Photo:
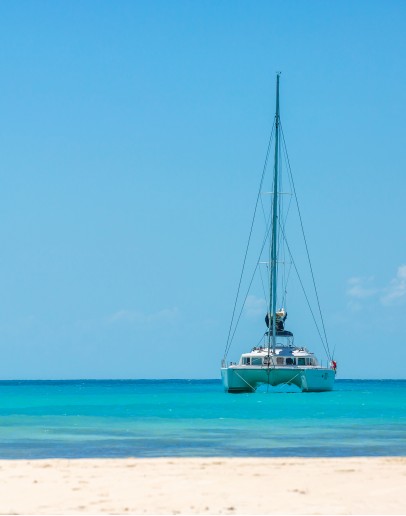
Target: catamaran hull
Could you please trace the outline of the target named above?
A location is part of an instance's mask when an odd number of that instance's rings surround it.
[[[335,377],[335,370],[324,368],[309,368],[303,369],[297,368],[293,369],[289,368],[280,369],[274,368],[235,367],[221,368],[222,379],[225,391],[232,393],[247,392],[254,392],[260,384],[268,384],[273,386],[277,386],[282,384],[295,385],[304,392],[317,392],[330,391],[333,389]]]

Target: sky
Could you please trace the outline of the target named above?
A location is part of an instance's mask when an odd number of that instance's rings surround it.
[[[329,341],[338,364],[338,378],[406,378],[406,253],[405,230],[406,162],[405,128],[406,104],[405,34],[406,5],[405,1],[226,1],[113,1],[3,0],[0,4],[0,354],[0,379],[149,378],[219,378],[220,361],[223,356],[242,260],[275,109],[275,73],[281,71],[281,116]],[[264,331],[263,314],[245,309],[241,322],[253,331],[234,343],[228,358],[235,360],[257,342],[258,331]],[[319,343],[310,341],[310,318],[293,307],[288,320],[298,344],[301,338],[324,359]]]

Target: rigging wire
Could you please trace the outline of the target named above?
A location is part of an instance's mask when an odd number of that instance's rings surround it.
[[[286,310],[286,314],[287,312],[287,287],[289,280],[291,272],[292,266],[292,262],[289,262],[289,267],[286,277],[283,295],[282,300],[282,308],[283,306]]]
[[[280,138],[279,140],[279,154],[280,158],[279,165],[279,177],[278,182],[280,190],[279,194],[279,206],[278,221],[279,225],[285,223],[283,218],[284,210],[284,187],[283,164],[282,143]],[[281,293],[280,291],[281,296],[280,305],[279,303],[280,309],[284,307],[283,301],[285,297],[286,287],[286,253],[285,249],[281,244],[282,239],[280,233],[278,236],[278,260],[280,254],[282,254],[281,261]]]
[[[245,251],[242,270],[240,276],[225,348],[224,359],[226,358],[231,346],[249,294],[259,263],[262,254],[271,229],[270,216],[266,217],[261,191],[268,162],[275,126],[274,122],[269,140],[259,188],[251,224],[247,245]],[[288,273],[285,278],[285,269],[284,272],[284,292],[282,296],[282,301],[286,301],[286,289],[292,266],[295,270],[297,275],[316,328],[325,351],[330,360],[334,355],[335,347],[332,355],[330,351],[328,340],[316,284],[302,219],[288,153],[282,125],[279,119],[282,138],[279,144],[282,151],[280,155],[285,155],[288,172],[288,176],[296,203],[310,270],[324,337],[324,339],[318,325],[308,297],[286,238],[285,229],[288,213],[283,217],[279,216],[278,224],[281,230],[280,237],[282,236],[289,254],[291,262]],[[239,297],[254,225],[259,203],[261,204],[267,230],[258,259],[247,289],[241,309],[234,324]],[[289,213],[291,205],[292,199],[291,197],[287,210]],[[262,274],[260,270],[262,285],[264,290]],[[278,245],[278,248],[283,247]]]
[[[280,126],[285,154],[287,162],[289,174],[291,181],[293,192],[295,199],[297,208],[304,241],[309,265],[314,289],[321,321],[325,340],[327,349],[325,348],[326,353],[330,361],[332,359],[325,327],[324,320],[322,312],[315,280],[315,278],[311,261],[302,219],[295,186],[291,169],[290,162],[284,135],[282,124]]]
[[[277,173],[278,177],[277,176],[278,191],[276,193],[278,197],[277,218],[275,222],[278,227],[282,219],[281,219],[283,204],[283,196],[280,194],[283,192],[282,173],[282,163],[283,163],[281,151],[281,140],[279,137],[278,142],[278,154],[279,156]],[[277,278],[279,278],[280,262],[280,253],[282,248],[281,243],[281,236],[279,232],[277,232],[276,262],[275,265]],[[276,308],[278,303],[278,291],[276,291]],[[283,273],[284,267],[282,267],[282,277]],[[279,119],[279,125],[280,123],[280,117]],[[282,286],[283,284],[283,278],[282,280]],[[277,282],[278,285],[278,279]]]
[[[260,251],[258,259],[250,280],[243,302],[237,319],[235,324],[234,329],[227,347],[226,348],[224,358],[226,357],[230,348],[240,320],[245,306],[245,303],[249,294],[256,272],[259,266],[260,258],[262,254],[263,250],[268,239],[269,233],[271,229],[270,225],[264,237]],[[231,334],[231,328],[230,331]]]
[[[238,285],[237,292],[234,305],[231,319],[228,333],[224,355],[224,360],[227,356],[228,352],[231,345],[232,337],[230,341],[230,337],[233,325],[235,313],[239,296],[241,285],[246,263],[249,247],[251,240],[253,229],[257,211],[258,205],[261,195],[262,186],[268,162],[271,146],[274,131],[275,127],[275,121],[272,128],[270,137],[268,143],[265,160],[264,164],[259,188],[250,229],[248,240],[244,256],[242,269]]]
[[[285,307],[287,313],[287,286],[289,281],[292,265],[291,261],[288,270],[286,274],[286,249],[282,246],[283,252],[283,260],[284,264],[283,271],[283,279],[282,284],[283,288],[282,303],[282,307]],[[282,222],[282,226],[284,229],[286,236],[286,225],[292,203],[292,193],[285,192],[289,197],[289,201],[287,207],[285,211],[284,218],[281,217]],[[281,203],[285,200],[282,198]],[[283,156],[282,152],[280,156]],[[282,193],[284,191],[281,189]],[[283,209],[282,214],[283,216]]]
[[[312,310],[310,301],[308,297],[303,283],[300,275],[289,246],[282,228],[281,227],[281,231],[283,235],[286,247],[287,247],[292,263],[296,273],[304,295],[314,322],[316,328],[325,351],[327,356],[331,357],[327,343],[325,344],[314,314],[313,310]],[[326,345],[327,344],[327,348]]]
[[[262,273],[262,270],[260,266],[259,268],[261,284],[263,292],[263,293],[266,303],[267,307],[269,305],[269,301],[267,291],[266,293],[265,285]],[[267,270],[269,270],[269,268],[267,265]]]

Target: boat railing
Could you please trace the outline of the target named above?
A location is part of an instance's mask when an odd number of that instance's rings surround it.
[[[227,361],[224,359],[222,359],[221,364],[221,368],[228,368],[228,367],[233,365],[237,365],[237,363],[232,361]]]

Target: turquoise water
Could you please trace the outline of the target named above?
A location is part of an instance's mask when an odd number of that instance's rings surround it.
[[[170,380],[162,381],[0,381],[0,458],[105,457],[216,456],[301,456],[305,457],[406,455],[406,381],[363,381],[337,380],[334,391],[325,393],[290,393],[279,391],[234,395],[224,393],[220,381],[201,381]]]

